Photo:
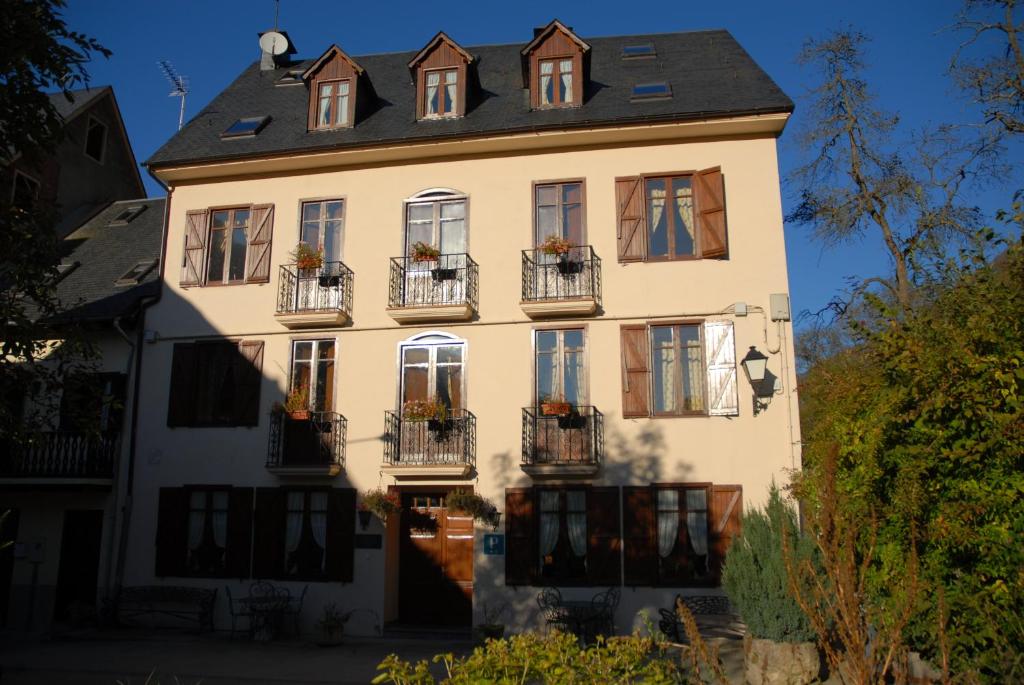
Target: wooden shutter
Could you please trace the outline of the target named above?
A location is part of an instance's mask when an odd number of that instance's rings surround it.
[[[186,213],[183,262],[180,286],[197,286],[203,283],[206,238],[208,233],[208,210],[193,210]]]
[[[259,579],[281,578],[284,574],[284,536],[286,509],[286,491],[279,488],[257,488],[255,494],[252,576]]]
[[[160,577],[184,575],[187,540],[187,531],[189,507],[189,491],[184,488],[165,488],[159,490],[155,560],[155,575]]]
[[[173,351],[168,409],[167,425],[171,427],[186,426],[192,425],[195,421],[196,391],[196,346],[191,343],[175,343]]]
[[[620,328],[622,364],[622,401],[623,417],[645,417],[650,415],[650,370],[647,325],[624,325]]]
[[[656,555],[656,532],[653,490],[646,486],[635,487],[629,486],[623,488],[623,537],[626,585],[641,586],[653,585],[655,581],[657,560]]]
[[[227,540],[225,570],[225,576],[242,579],[250,577],[253,523],[253,508],[254,492],[253,488],[232,488],[229,492],[227,530]]]
[[[247,233],[247,251],[246,280],[250,283],[269,282],[274,209],[274,204],[254,205],[250,217],[250,223]]]
[[[696,172],[694,188],[701,248],[701,258],[727,257],[727,239],[724,182],[720,166]]]
[[[234,416],[234,425],[245,426],[257,426],[259,421],[259,408],[260,392],[262,381],[262,370],[264,341],[241,341],[239,345],[239,354],[233,356],[236,362],[234,377],[236,385]]]
[[[737,373],[733,323],[729,321],[708,321],[704,323],[705,357],[707,368],[707,378],[710,415],[727,415],[734,416],[739,414],[737,387]]]
[[[535,535],[534,494],[532,488],[507,488],[506,493],[505,512],[506,528],[505,585],[527,585],[533,580],[537,569],[537,543]]]
[[[623,262],[644,260],[646,255],[645,203],[642,177],[616,178],[618,259]]]
[[[328,579],[333,581],[352,582],[354,577],[354,549],[356,490],[349,488],[334,488],[329,492],[326,530],[327,540],[326,561],[325,565]]]
[[[596,585],[608,585],[619,584],[621,577],[621,552],[619,487],[593,487],[586,491],[587,503],[587,528],[588,536],[587,559],[587,580]]]
[[[718,579],[723,561],[734,536],[740,532],[740,521],[742,513],[742,485],[713,485],[711,492],[711,499],[709,509],[710,542],[712,555],[711,561],[713,576]]]

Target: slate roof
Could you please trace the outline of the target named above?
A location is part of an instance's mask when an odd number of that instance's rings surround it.
[[[160,255],[165,198],[150,198],[114,202],[64,239],[65,253],[62,264],[78,262],[77,266],[59,281],[56,288],[58,298],[66,309],[56,321],[106,321],[134,312],[142,298],[156,295],[159,290],[159,264],[155,265],[137,285],[116,285],[116,281],[138,263],[147,260],[158,260]],[[126,225],[110,225],[111,221],[127,208],[136,205],[144,205],[146,209]]]
[[[303,60],[281,69],[261,72],[256,61],[145,163],[151,167],[293,152],[353,148],[382,144],[566,128],[709,118],[740,115],[792,112],[793,103],[726,30],[593,38],[584,38],[591,46],[590,83],[582,108],[531,111],[522,77],[520,51],[524,44],[466,47],[475,56],[482,96],[462,119],[415,121],[415,91],[407,66],[417,51],[352,57],[364,68],[378,97],[378,107],[350,129],[307,132],[308,88],[301,86],[275,86],[275,82],[291,70],[303,70],[316,60]],[[239,118],[269,115],[271,122],[255,137],[222,140],[219,135]],[[672,99],[630,102],[632,85],[668,80],[673,92]],[[655,59],[622,60],[622,47],[651,42],[658,52]]]
[[[59,115],[67,122],[78,113],[83,110],[97,98],[111,90],[110,86],[82,89],[71,91],[71,102],[64,95],[62,91],[48,94],[51,102]]]

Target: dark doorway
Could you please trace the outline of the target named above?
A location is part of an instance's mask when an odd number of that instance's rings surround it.
[[[98,580],[98,570],[103,522],[103,510],[68,510],[65,511],[56,590],[54,619],[59,620],[69,619],[68,608],[73,604],[81,604],[95,608]]]
[[[17,537],[19,518],[19,510],[15,509],[0,511],[0,515],[4,515],[0,525],[0,545],[6,545],[0,552],[0,626],[6,626],[7,622],[14,560],[14,545]]]
[[[470,626],[472,622],[473,570],[473,518],[450,514],[444,505],[446,491],[420,492],[403,492],[400,533],[401,539],[399,563],[399,622],[408,624],[456,626]]]

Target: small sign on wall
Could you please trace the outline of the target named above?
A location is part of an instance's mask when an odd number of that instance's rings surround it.
[[[484,534],[484,555],[505,555],[505,534]]]

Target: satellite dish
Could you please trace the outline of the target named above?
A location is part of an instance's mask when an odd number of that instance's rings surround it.
[[[285,53],[288,47],[288,39],[282,33],[275,31],[268,31],[259,38],[259,44],[263,52],[271,54],[276,56]]]

